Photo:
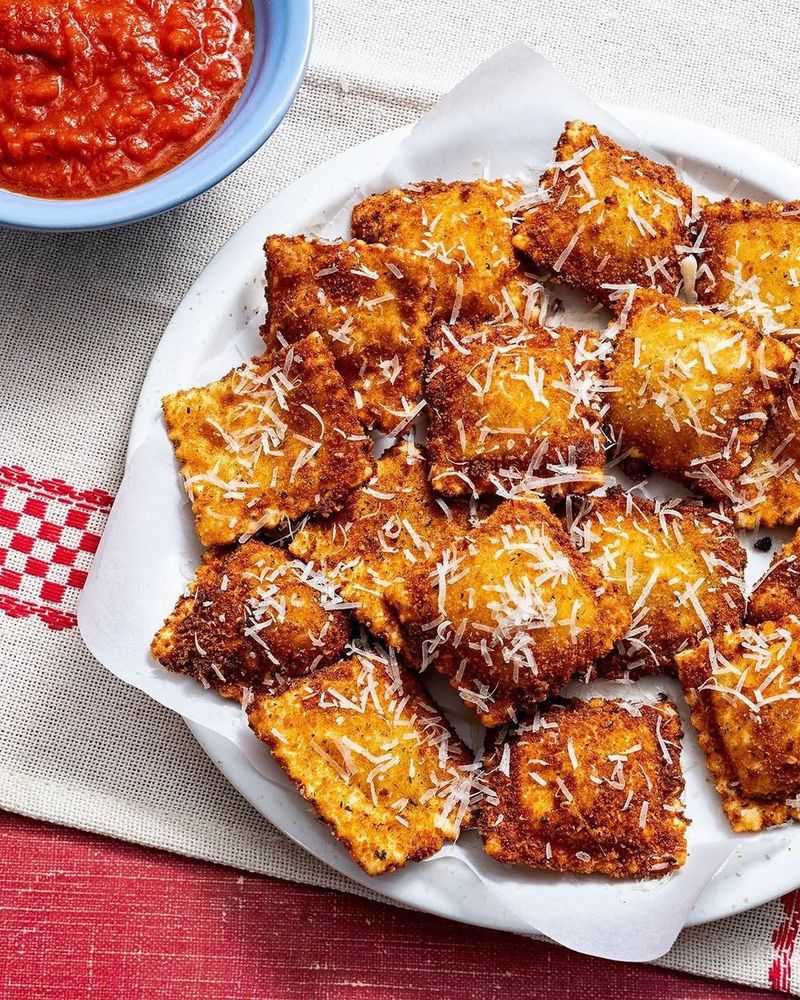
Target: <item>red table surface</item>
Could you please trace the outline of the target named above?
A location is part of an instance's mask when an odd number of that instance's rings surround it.
[[[173,998],[207,1000],[387,1000],[398,997],[485,1000],[508,997],[561,1000],[702,998],[708,1000],[777,995],[643,966],[610,963],[500,932],[486,931],[334,892],[292,884],[7,814],[0,812],[0,886],[0,996],[6,1000],[50,998],[61,1000]]]

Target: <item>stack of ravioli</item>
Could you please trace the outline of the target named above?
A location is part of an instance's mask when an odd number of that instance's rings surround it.
[[[800,203],[702,202],[668,167],[621,147],[588,123],[568,122],[537,188],[527,191],[509,180],[430,181],[369,196],[352,210],[352,239],[329,243],[303,236],[270,235],[266,243],[267,313],[263,353],[212,384],[167,396],[163,410],[206,556],[151,646],[158,662],[241,704],[253,731],[366,872],[377,875],[429,856],[473,826],[496,861],[539,869],[626,878],[662,877],[683,865],[687,857],[680,719],[674,703],[635,696],[642,675],[677,674],[725,813],[735,831],[750,831],[800,818],[800,538],[785,546],[752,596],[746,593],[740,530],[796,524],[800,518],[798,346],[800,342]],[[467,748],[430,695],[432,675],[443,675],[486,736],[480,748]],[[571,329],[559,322],[558,288],[566,284],[593,303],[606,329]],[[566,685],[599,677],[621,681],[619,698],[564,697]],[[651,471],[682,485],[681,499],[649,500],[642,487]]]

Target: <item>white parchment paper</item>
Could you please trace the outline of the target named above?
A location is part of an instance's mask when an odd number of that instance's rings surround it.
[[[170,445],[160,419],[156,396],[142,397],[148,433],[132,444],[126,472],[80,603],[79,626],[88,648],[113,673],[176,712],[232,741],[269,784],[276,804],[269,817],[321,858],[364,882],[333,838],[320,837],[318,821],[306,806],[286,808],[290,785],[248,728],[241,710],[186,678],[163,671],[149,656],[149,642],[192,575],[201,553]],[[701,891],[738,844],[724,820],[685,712],[682,762],[686,776],[689,858],[683,870],[661,881],[641,883],[555,875],[499,865],[484,855],[476,836],[470,833],[429,861],[373,882],[378,892],[391,880],[407,887],[407,898],[419,900],[426,893],[452,896],[481,893],[516,916],[520,925],[580,951],[613,959],[639,961],[654,959],[668,951]],[[532,185],[552,156],[552,148],[567,118],[585,118],[628,146],[656,155],[616,120],[567,82],[548,62],[524,45],[513,45],[494,56],[445,96],[401,144],[391,162],[355,183],[350,196],[331,204],[320,220],[302,220],[282,227],[284,231],[314,230],[328,236],[348,235],[349,206],[364,193],[412,181],[505,176]],[[249,258],[253,274],[216,269],[217,283],[242,281],[242,314],[231,315],[229,334],[197,364],[189,380],[172,382],[170,369],[163,370],[158,383],[164,392],[211,381],[262,348],[253,314],[262,293],[256,286],[261,266]],[[607,682],[571,692],[650,700],[663,690],[681,704],[677,683],[660,677],[629,688]],[[568,322],[589,323],[588,308],[574,296],[565,295]],[[752,551],[748,571],[751,580],[763,568],[768,558]],[[652,484],[659,495],[685,492],[664,481]],[[194,321],[201,330],[205,321],[200,302]],[[709,186],[702,193],[720,195]]]

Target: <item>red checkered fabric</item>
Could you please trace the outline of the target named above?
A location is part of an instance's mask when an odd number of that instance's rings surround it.
[[[781,902],[784,913],[784,917],[775,929],[772,936],[773,955],[769,970],[768,981],[773,990],[783,992],[792,992],[792,981],[800,931],[800,889],[783,896]]]
[[[74,628],[77,596],[84,584],[89,566],[96,551],[113,497],[100,489],[79,491],[58,479],[36,479],[19,466],[0,466],[0,611],[15,617],[36,616],[51,629]]]

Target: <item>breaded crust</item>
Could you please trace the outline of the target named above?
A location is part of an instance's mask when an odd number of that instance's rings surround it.
[[[486,763],[485,781],[493,791],[483,801],[478,823],[486,852],[497,861],[556,871],[606,875],[615,878],[660,878],[685,864],[687,823],[681,799],[685,785],[680,765],[682,729],[675,705],[666,701],[651,705],[594,699],[555,703],[532,721],[507,734],[499,730]]]
[[[592,297],[607,301],[615,286],[634,284],[675,293],[681,279],[677,247],[687,243],[687,218],[691,210],[692,191],[678,179],[673,169],[618,145],[592,125],[579,121],[568,121],[555,149],[555,165],[547,169],[539,181],[546,198],[526,211],[514,228],[513,245],[537,266],[551,269],[561,281],[579,288]]]
[[[335,368],[332,355],[318,334],[312,334],[276,357],[260,356],[205,387],[180,391],[163,398],[163,409],[169,436],[174,445],[193,510],[198,535],[204,546],[227,544],[311,512],[326,515],[340,508],[350,493],[371,477],[370,443],[359,423],[351,396]]]
[[[387,595],[402,625],[423,644],[423,667],[429,661],[444,675],[485,726],[500,726],[559,690],[576,672],[585,670],[599,657],[608,652],[630,626],[630,610],[613,585],[605,583],[586,557],[576,551],[560,522],[537,496],[530,494],[521,499],[503,502],[481,525],[444,552],[432,573],[429,566],[410,573],[403,588],[389,588]]]
[[[800,674],[800,620],[790,615],[782,619],[719,634],[676,656],[679,676],[699,740],[731,827],[738,832],[751,832],[800,818],[800,694],[797,682]]]
[[[401,587],[410,569],[436,560],[455,536],[465,534],[473,523],[469,510],[462,503],[437,504],[428,481],[422,455],[405,441],[388,450],[376,463],[376,474],[367,484],[349,498],[342,510],[330,518],[310,520],[291,542],[290,551],[323,570],[337,587],[343,599],[354,604],[355,617],[402,655],[410,666],[419,667],[420,656],[419,643],[410,642],[386,596],[388,587]]]
[[[458,317],[473,319],[505,318],[534,309],[533,299],[528,306],[530,281],[525,276],[515,256],[511,242],[512,209],[522,195],[522,188],[505,181],[476,180],[451,182],[429,181],[372,195],[355,206],[352,212],[352,235],[369,243],[381,243],[405,248],[444,265],[444,280],[438,283],[437,318],[450,323]]]
[[[718,306],[728,314],[745,316],[766,333],[786,339],[795,353],[788,385],[776,401],[765,432],[754,451],[752,464],[743,472],[738,488],[743,500],[737,505],[737,522],[745,529],[797,523],[800,518],[800,425],[800,395],[796,337],[800,332],[800,202],[761,202],[725,200],[705,205],[697,224],[698,240],[704,250],[697,276],[696,287],[699,301]]]
[[[476,496],[491,492],[507,497],[519,492],[540,491],[551,497],[594,489],[604,481],[605,442],[601,415],[603,384],[598,356],[598,336],[592,331],[558,330],[512,322],[496,325],[459,323],[435,341],[426,365],[426,396],[429,406],[429,423],[426,447],[434,489],[447,496]]]
[[[251,728],[269,746],[276,760],[358,863],[370,875],[382,874],[435,854],[446,842],[456,840],[462,823],[469,813],[472,779],[471,756],[428,700],[415,677],[403,667],[361,655],[331,665],[295,682],[279,696],[259,695],[248,709]]]
[[[787,341],[794,353],[787,380],[775,394],[776,398],[764,432],[753,449],[753,461],[742,473],[736,487],[741,499],[735,506],[737,524],[744,529],[797,524],[800,520],[800,345],[797,340]]]
[[[790,541],[775,553],[768,571],[757,584],[748,600],[747,621],[753,623],[778,620],[788,615],[800,616],[800,532],[797,532]]]
[[[733,313],[746,316],[768,334],[783,335],[800,332],[800,201],[759,203],[747,199],[740,201],[726,200],[705,204],[696,225],[700,244],[704,249],[695,284],[699,301],[711,305],[720,305]]]
[[[679,480],[718,501],[740,502],[735,480],[751,459],[754,446],[765,428],[768,412],[792,362],[792,353],[784,344],[763,335],[747,320],[723,317],[702,306],[689,306],[673,297],[640,288],[617,301],[620,328],[607,367],[608,380],[619,390],[610,392],[608,417],[621,454]]]
[[[328,243],[302,236],[270,236],[265,243],[268,314],[262,333],[269,349],[276,352],[314,332],[320,333],[335,357],[337,369],[353,393],[359,416],[364,425],[391,432],[420,400],[422,370],[433,306],[435,263],[396,248],[353,241]]]
[[[568,504],[570,532],[577,549],[586,555],[604,579],[614,584],[631,607],[633,619],[627,634],[616,643],[614,650],[597,663],[597,672],[603,676],[672,672],[674,654],[723,628],[736,628],[742,625],[745,607],[744,588],[745,551],[740,544],[729,516],[705,509],[697,500],[655,500],[625,492],[617,486],[605,496],[577,497]]]
[[[350,635],[349,617],[340,611],[325,610],[322,605],[336,602],[331,588],[314,576],[308,566],[289,558],[284,551],[253,539],[233,550],[208,550],[191,583],[151,643],[152,655],[167,669],[193,676],[196,680],[228,697],[241,698],[244,690],[280,685],[284,678],[303,675],[342,657]]]

